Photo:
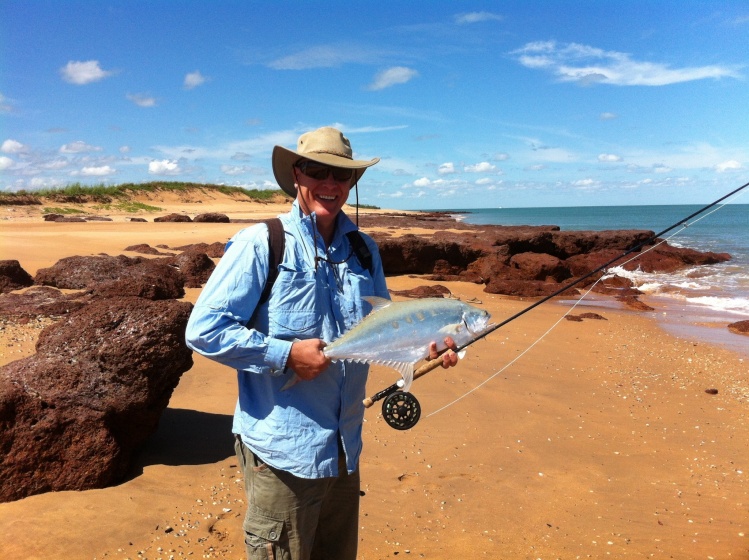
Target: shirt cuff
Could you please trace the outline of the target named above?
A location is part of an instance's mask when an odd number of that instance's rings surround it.
[[[280,375],[284,373],[286,367],[286,363],[288,359],[293,342],[269,337],[265,357],[266,364],[271,368],[271,375]]]

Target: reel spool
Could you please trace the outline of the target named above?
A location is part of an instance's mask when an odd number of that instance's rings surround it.
[[[382,405],[382,415],[388,425],[397,430],[406,430],[411,428],[418,422],[421,412],[420,403],[411,393],[400,391],[396,391],[385,398]]]

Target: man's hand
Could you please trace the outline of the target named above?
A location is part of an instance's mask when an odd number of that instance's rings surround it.
[[[453,339],[449,336],[444,339],[444,343],[449,349],[442,354],[442,367],[445,369],[456,365],[458,361],[458,356],[456,352],[457,346]],[[432,360],[438,357],[437,344],[436,342],[432,342],[429,348],[430,352],[429,359]]]
[[[324,355],[322,351],[327,344],[320,339],[307,339],[305,340],[295,341],[292,345],[290,353],[287,362],[287,367],[291,368],[302,380],[311,380],[317,377],[330,364],[331,360]]]

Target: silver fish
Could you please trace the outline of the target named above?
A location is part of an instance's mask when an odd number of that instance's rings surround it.
[[[376,297],[364,297],[374,308],[358,325],[323,349],[325,355],[335,361],[341,360],[384,365],[397,370],[403,378],[403,391],[409,390],[413,377],[414,365],[429,355],[429,343],[436,341],[438,351],[445,349],[444,338],[450,335],[458,346],[468,342],[487,328],[490,317],[489,312],[457,300],[437,298],[428,298],[398,302]]]

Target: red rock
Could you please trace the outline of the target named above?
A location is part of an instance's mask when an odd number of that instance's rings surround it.
[[[732,333],[738,334],[749,335],[749,320],[745,320],[729,324],[728,327],[729,331],[734,332]]]
[[[21,266],[19,260],[0,260],[0,293],[6,293],[33,285],[33,279]]]
[[[192,366],[192,353],[184,344],[184,331],[192,306],[187,302],[146,300],[139,298],[116,298],[96,301],[43,330],[39,338],[35,355],[0,367],[0,501],[9,501],[44,492],[100,488],[122,481],[131,466],[137,450],[154,431],[180,376]]]

